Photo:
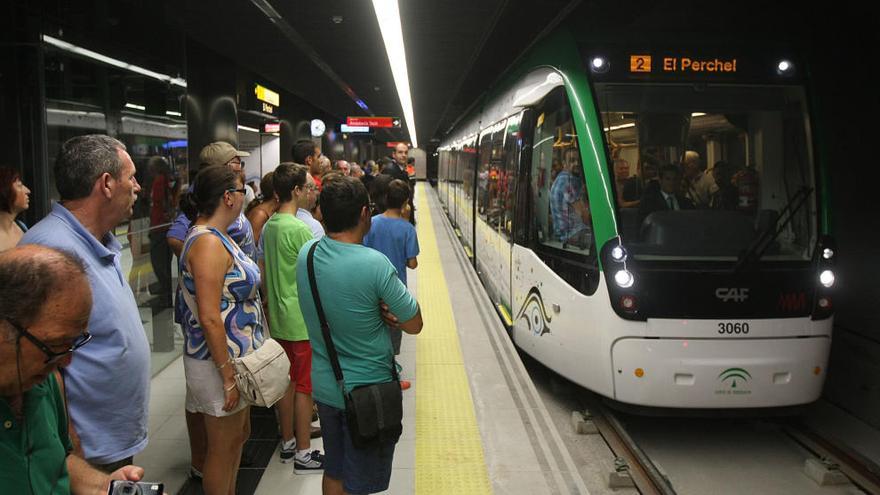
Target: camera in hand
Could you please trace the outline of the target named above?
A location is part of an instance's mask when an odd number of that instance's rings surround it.
[[[164,495],[164,486],[162,483],[148,482],[140,482],[117,480],[112,480],[110,484],[108,495]]]

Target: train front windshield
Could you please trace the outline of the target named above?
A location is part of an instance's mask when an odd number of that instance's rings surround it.
[[[810,260],[816,241],[817,211],[813,162],[805,94],[801,86],[726,85],[670,83],[596,83],[595,88],[615,184],[619,231],[631,255],[640,260],[674,260],[735,261],[761,238],[772,239],[760,258],[761,262]]]

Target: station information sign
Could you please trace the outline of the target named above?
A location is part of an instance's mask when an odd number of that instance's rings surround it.
[[[280,122],[268,122],[264,124],[264,128],[263,132],[266,133],[276,133],[280,132],[281,125]]]
[[[340,132],[345,133],[356,133],[363,134],[372,132],[370,126],[352,126],[345,124],[340,124]]]
[[[356,117],[348,116],[346,122],[348,126],[364,127],[364,126],[372,128],[400,128],[401,120],[399,117],[377,117],[355,116]]]
[[[254,94],[256,101],[256,106],[257,110],[265,113],[274,115],[278,107],[280,107],[280,94],[259,84],[254,84]]]

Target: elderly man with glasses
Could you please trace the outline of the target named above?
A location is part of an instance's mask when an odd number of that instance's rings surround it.
[[[119,468],[108,475],[92,467],[81,457],[72,453],[73,447],[68,435],[68,424],[64,400],[54,371],[70,364],[75,351],[92,341],[87,329],[92,305],[92,293],[83,262],[69,254],[46,247],[31,245],[18,247],[0,254],[0,333],[0,459],[0,484],[4,493],[27,494],[84,493],[107,493],[111,479],[138,481],[143,474],[143,468],[127,465]]]

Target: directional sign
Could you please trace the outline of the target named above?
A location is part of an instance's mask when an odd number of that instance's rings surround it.
[[[348,116],[346,122],[347,126],[365,126],[373,128],[400,128],[401,120],[399,117],[364,117],[360,116],[354,117]]]

